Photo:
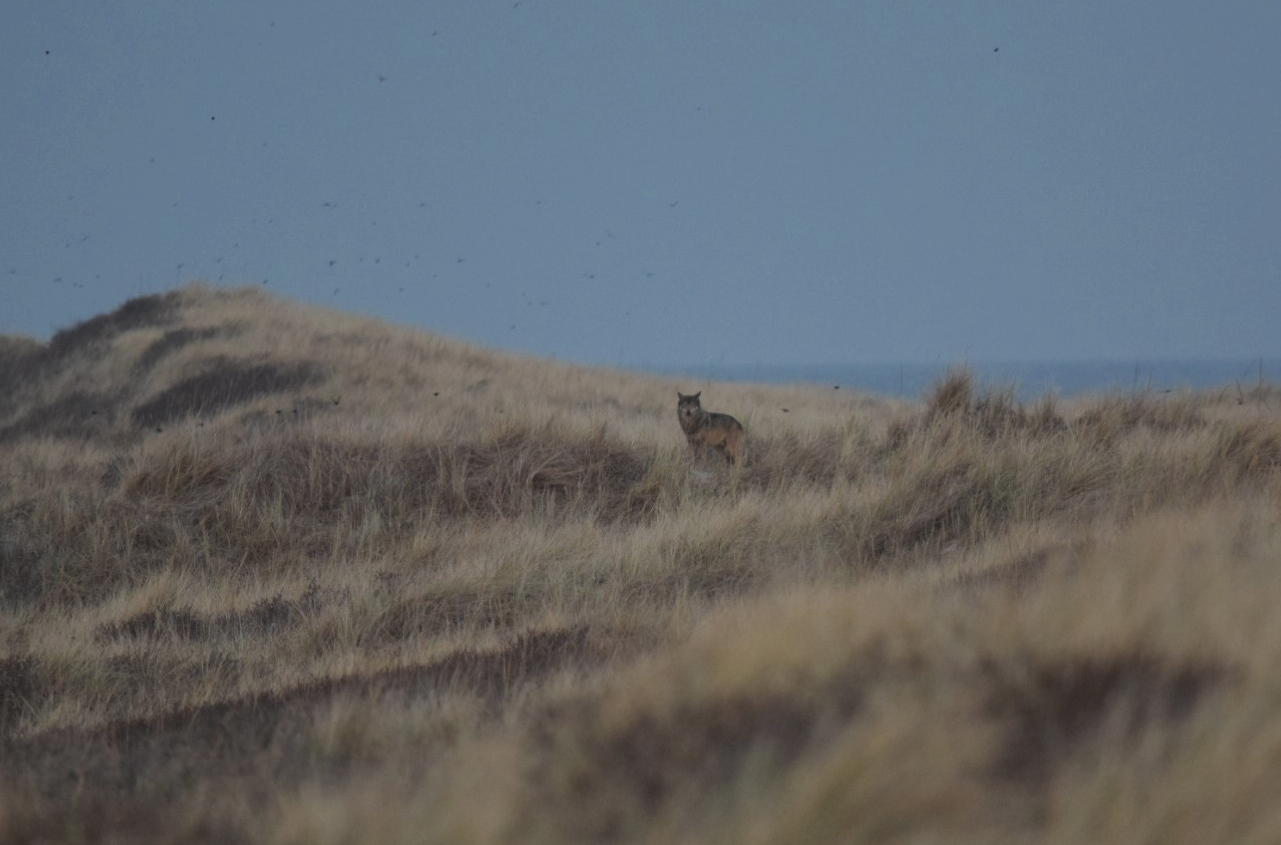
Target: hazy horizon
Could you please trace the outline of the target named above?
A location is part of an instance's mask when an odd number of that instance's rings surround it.
[[[942,374],[957,367],[971,369],[979,385],[997,387],[1014,385],[1021,399],[1030,400],[1048,391],[1067,396],[1134,388],[1209,388],[1262,380],[1275,382],[1275,375],[1281,371],[1281,357],[1259,356],[1227,356],[1148,358],[1098,357],[1023,359],[977,359],[973,358],[882,360],[873,358],[846,361],[692,360],[678,362],[582,360],[567,356],[510,349],[441,333],[437,335],[488,349],[550,361],[615,368],[641,373],[736,382],[837,384],[851,389],[902,396],[920,396]],[[392,325],[411,329],[418,326],[375,314],[368,315]],[[77,323],[68,323],[35,340],[46,343],[56,332],[74,328]],[[0,336],[25,336],[20,334],[0,331]]]

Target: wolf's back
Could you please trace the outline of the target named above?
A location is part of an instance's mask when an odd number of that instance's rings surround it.
[[[737,419],[730,415],[722,413],[712,412],[707,413],[707,428],[743,431],[743,426]]]

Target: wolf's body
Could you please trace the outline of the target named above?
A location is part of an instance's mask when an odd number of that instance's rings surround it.
[[[700,401],[701,392],[688,396],[678,392],[678,420],[688,442],[697,452],[707,449],[712,449],[722,453],[731,467],[741,458],[744,429],[740,422],[730,415],[706,411]]]

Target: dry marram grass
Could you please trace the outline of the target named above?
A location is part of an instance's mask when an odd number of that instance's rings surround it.
[[[288,842],[1275,842],[1281,832],[1274,792],[1281,775],[1281,614],[1281,398],[1264,384],[1246,392],[1135,394],[1019,405],[1011,389],[983,389],[958,369],[918,404],[800,387],[700,384],[522,358],[244,291],[194,288],[136,300],[38,343],[14,337],[0,343],[0,803],[0,840]],[[696,469],[674,415],[675,391],[703,388],[747,427],[747,461],[733,470]]]

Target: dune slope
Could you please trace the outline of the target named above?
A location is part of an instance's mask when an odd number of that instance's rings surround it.
[[[138,299],[57,334],[47,343],[0,337],[0,841],[263,842],[1274,842],[1280,835],[1281,719],[1281,393],[1265,385],[1206,393],[1130,394],[1020,406],[1009,389],[978,387],[958,369],[915,404],[814,387],[700,383],[526,358],[242,290],[195,287]],[[735,414],[748,428],[746,461],[735,472],[691,456],[675,419],[675,392],[701,390],[707,407]]]

